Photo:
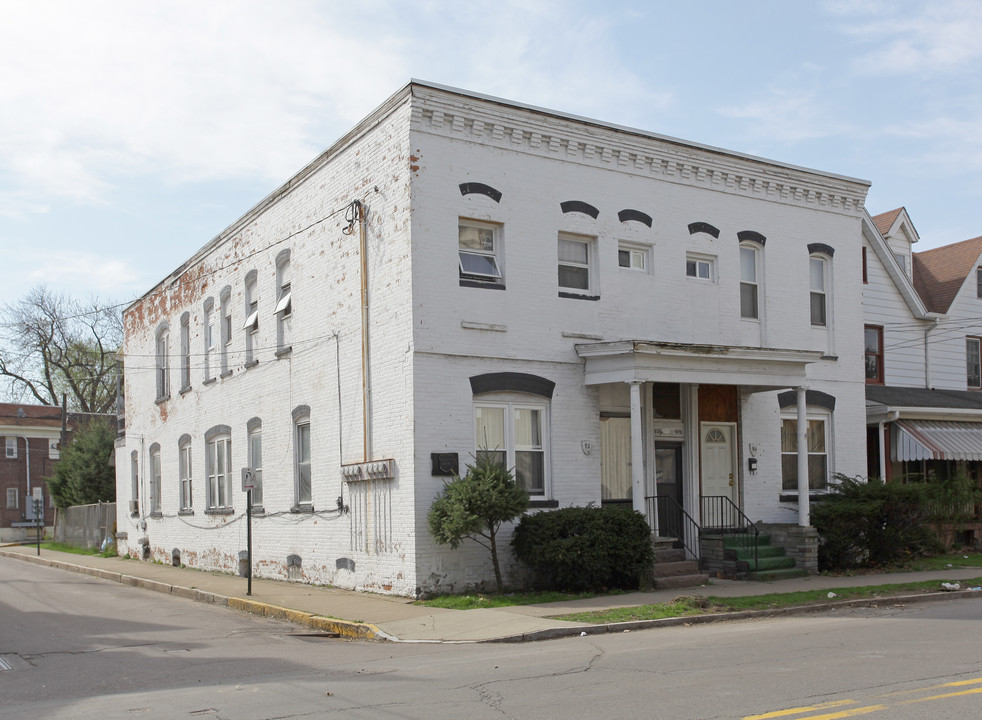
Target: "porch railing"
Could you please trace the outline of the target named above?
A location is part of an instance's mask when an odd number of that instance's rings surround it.
[[[663,495],[645,497],[649,519],[657,517],[658,536],[666,538],[672,538],[685,549],[688,557],[697,560],[700,556],[699,548],[701,532],[698,522],[691,517],[682,507],[674,497]]]
[[[700,496],[702,527],[703,534],[729,535],[732,545],[745,552],[747,556],[752,556],[754,569],[757,569],[759,529],[740,509],[728,496]]]

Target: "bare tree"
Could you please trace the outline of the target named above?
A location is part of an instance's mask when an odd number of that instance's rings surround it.
[[[70,410],[95,413],[110,413],[115,411],[116,393],[117,353],[122,341],[122,318],[118,308],[100,304],[96,298],[84,303],[62,294],[54,293],[39,285],[18,301],[0,309],[0,376],[9,381],[8,394],[15,399],[31,398],[45,405],[59,405],[63,394],[67,395]]]

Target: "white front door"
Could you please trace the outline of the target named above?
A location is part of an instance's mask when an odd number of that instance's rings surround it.
[[[739,504],[733,440],[736,426],[731,423],[701,423],[701,440],[700,444],[701,456],[702,496],[721,496],[729,498],[735,505]]]

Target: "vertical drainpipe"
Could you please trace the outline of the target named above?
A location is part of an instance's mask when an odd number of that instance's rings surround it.
[[[356,200],[355,204],[358,210],[361,289],[361,323],[362,357],[363,405],[363,461],[368,462],[372,456],[371,437],[371,401],[369,327],[368,271],[366,229],[366,212],[363,204]]]
[[[932,324],[925,329],[924,336],[924,347],[925,375],[924,379],[925,385],[925,389],[931,389],[930,359],[929,346],[929,334],[939,325],[939,318],[934,318]]]

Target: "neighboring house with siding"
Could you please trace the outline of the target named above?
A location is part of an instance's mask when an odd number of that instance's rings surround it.
[[[426,513],[447,476],[484,452],[503,460],[530,494],[533,512],[574,505],[621,503],[643,512],[656,533],[670,508],[680,507],[703,526],[732,523],[707,508],[736,507],[747,517],[809,536],[808,503],[833,473],[862,474],[865,465],[862,332],[861,233],[866,182],[414,80],[400,90],[338,142],[206,245],[125,311],[125,432],[116,447],[119,551],[207,569],[241,571],[246,540],[240,470],[251,466],[258,494],[253,534],[255,574],[405,595],[475,586],[491,578],[490,561],[482,548],[437,546],[427,532]]]
[[[864,314],[866,318],[867,398],[869,475],[892,479],[921,480],[931,475],[942,479],[958,472],[982,480],[982,374],[979,345],[982,334],[982,237],[915,254],[911,247],[919,238],[905,210],[901,208],[866,219],[863,225],[865,254]]]
[[[43,520],[47,525],[53,523],[54,514],[45,479],[52,474],[54,464],[59,459],[62,433],[62,408],[55,406],[12,404],[0,404],[0,507],[0,542],[12,542],[32,537],[37,524],[32,499],[39,491],[44,509]]]

